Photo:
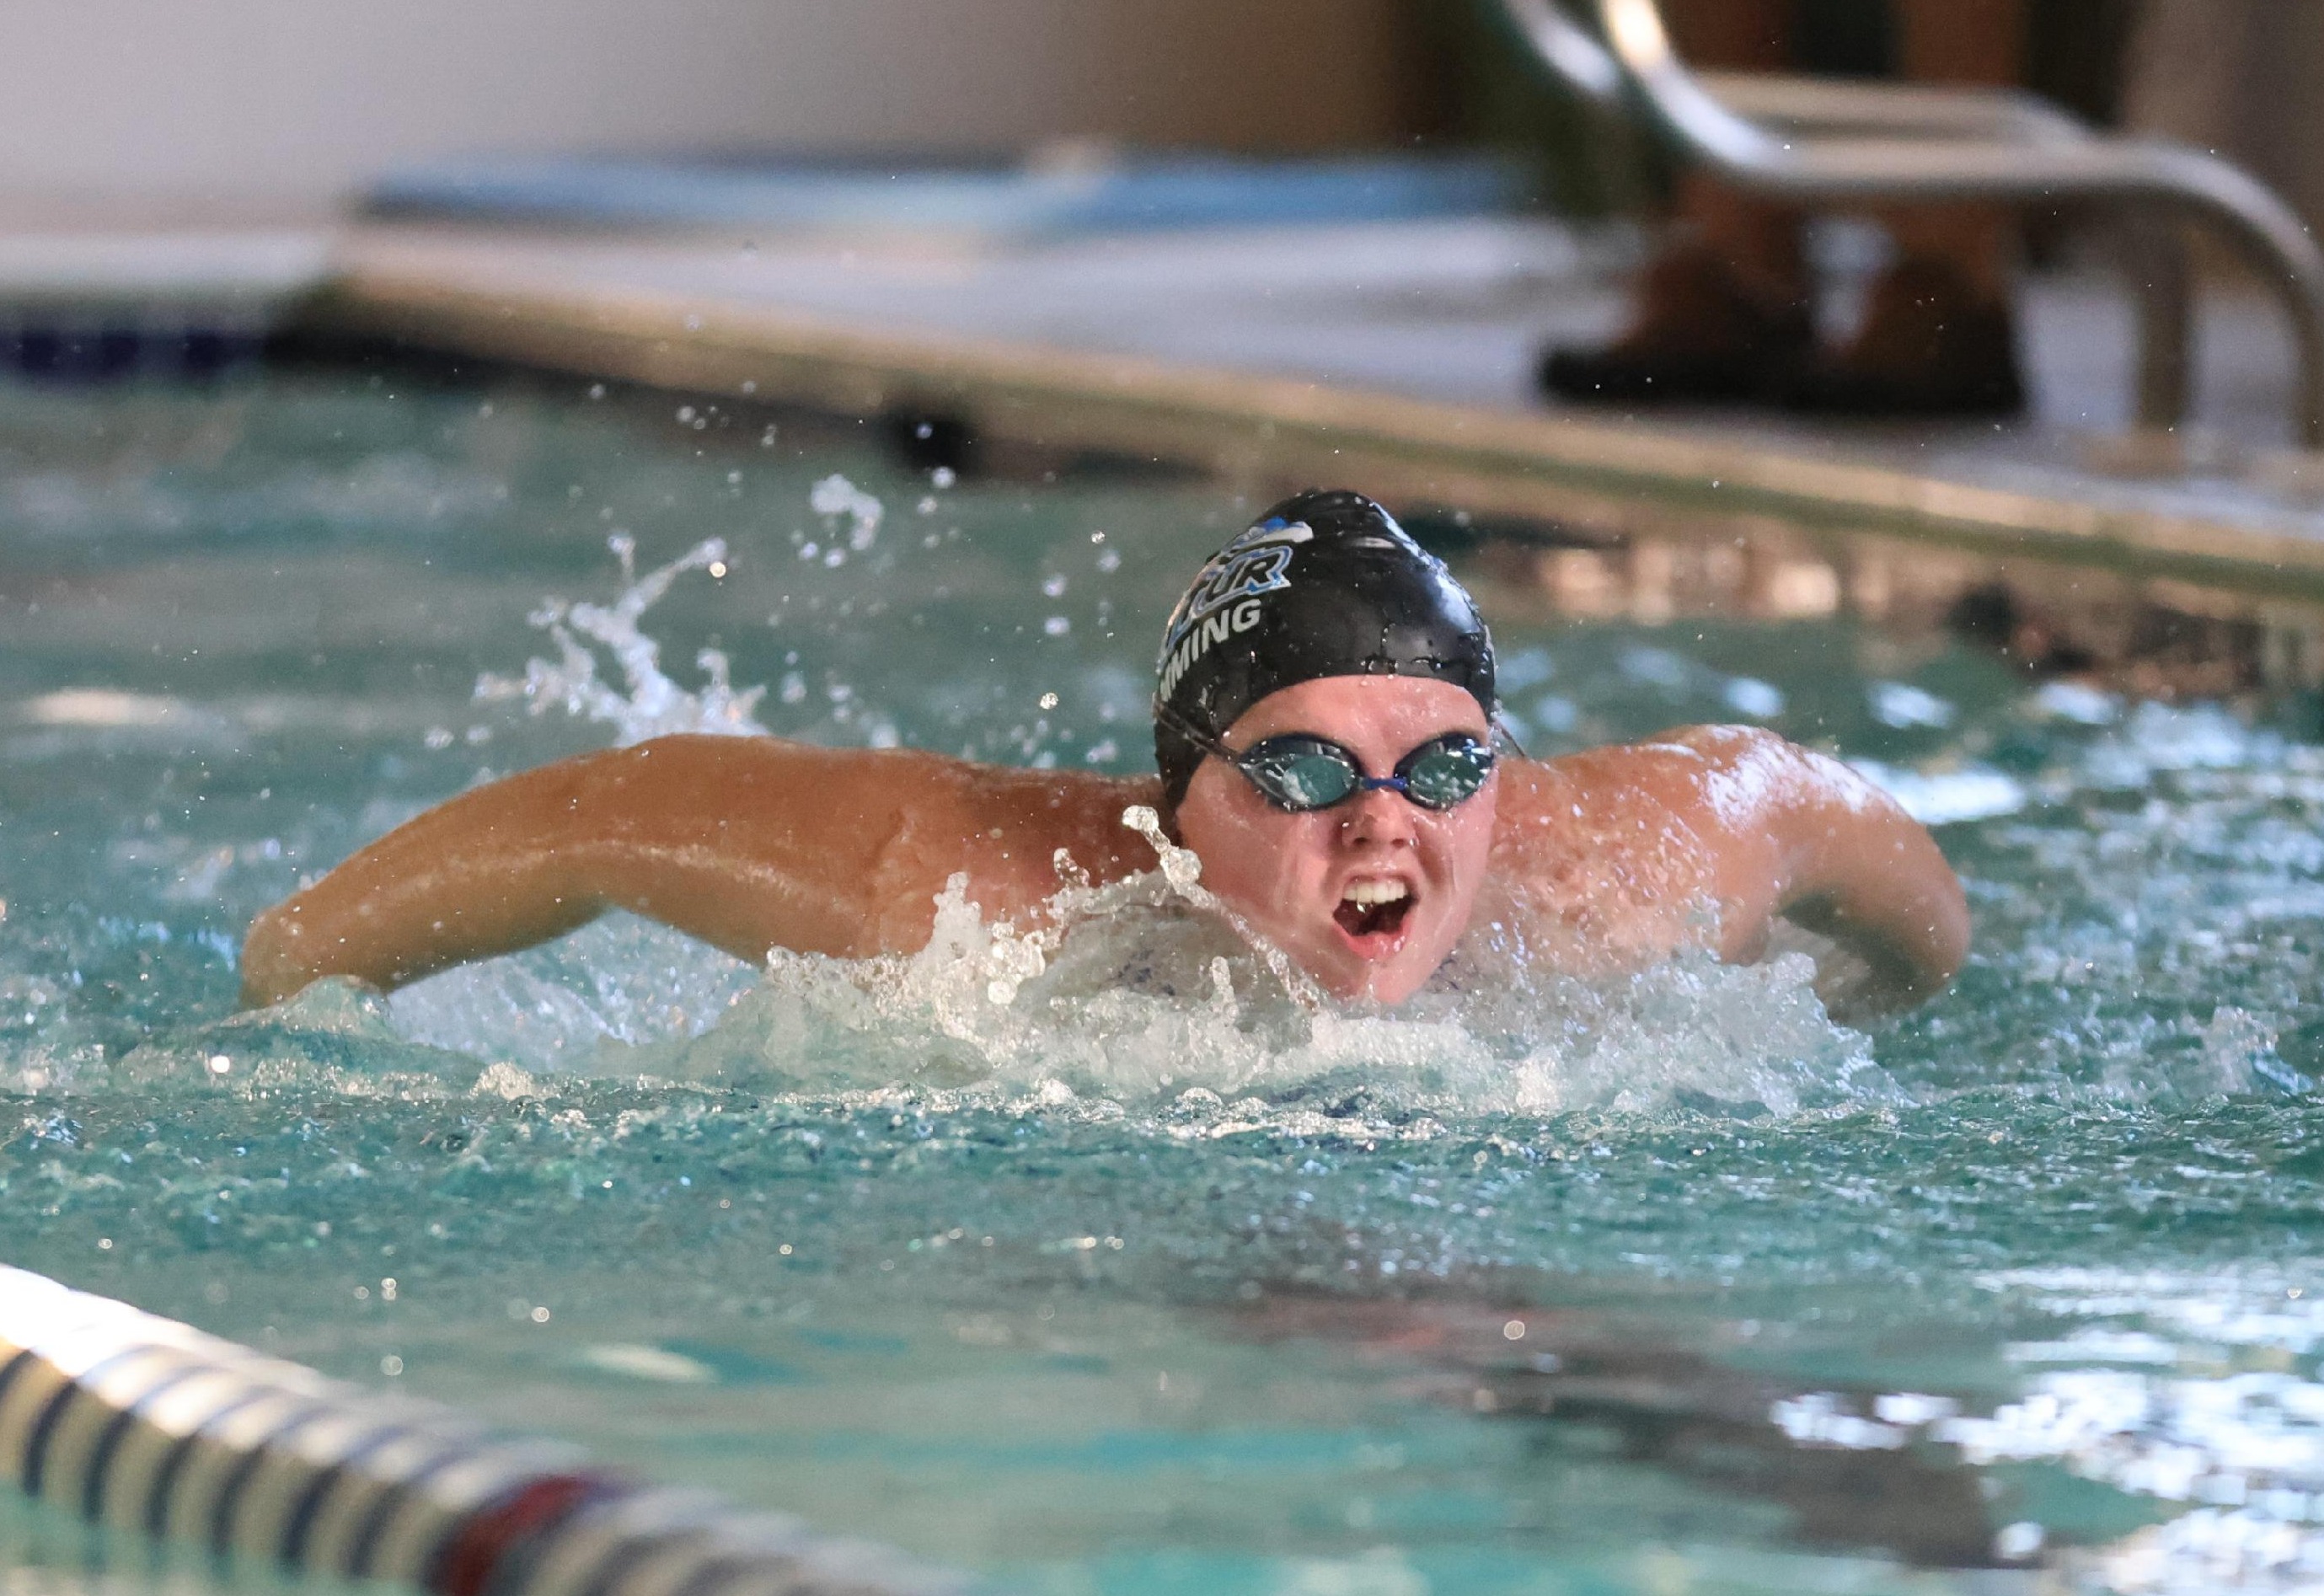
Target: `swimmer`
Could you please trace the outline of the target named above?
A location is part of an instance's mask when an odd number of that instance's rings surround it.
[[[931,936],[936,898],[956,873],[985,916],[1025,927],[1044,922],[1066,863],[1102,884],[1156,868],[1156,849],[1123,816],[1142,804],[1201,862],[1203,884],[1336,999],[1393,1006],[1426,985],[1472,927],[1504,933],[1559,970],[1607,974],[1700,946],[1731,963],[1758,959],[1784,918],[1845,949],[1850,1011],[1899,1008],[1941,990],[1964,957],[1969,924],[1962,889],[1926,830],[1848,768],[1758,729],[1708,726],[1538,761],[1497,746],[1494,660],[1488,631],[1464,588],[1377,504],[1354,492],[1307,492],[1278,504],[1207,561],[1170,617],[1154,698],[1158,777],[993,767],[912,750],[838,750],[774,739],[679,734],[567,760],[465,792],[390,833],[254,922],[243,950],[244,1002],[270,1004],[331,974],[392,989],[452,965],[540,944],[617,908],[654,918],[757,964],[773,948],[851,958],[918,951]]]

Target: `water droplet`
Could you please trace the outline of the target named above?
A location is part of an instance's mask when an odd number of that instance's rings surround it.
[[[835,473],[814,483],[809,498],[810,508],[820,516],[846,516],[850,522],[847,546],[860,552],[873,546],[885,512],[881,500],[857,487],[845,475]]]

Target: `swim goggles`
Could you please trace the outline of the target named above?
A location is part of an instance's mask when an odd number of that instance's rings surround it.
[[[1157,704],[1157,714],[1199,748],[1237,769],[1274,807],[1296,814],[1327,809],[1370,790],[1393,790],[1423,809],[1446,811],[1473,797],[1490,776],[1498,757],[1489,744],[1465,732],[1448,733],[1420,744],[1404,756],[1388,777],[1367,777],[1355,754],[1340,743],[1309,733],[1288,733],[1265,738],[1239,753],[1201,732],[1168,706]]]

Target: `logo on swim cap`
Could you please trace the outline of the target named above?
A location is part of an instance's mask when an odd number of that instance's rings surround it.
[[[1204,736],[1220,737],[1250,706],[1283,687],[1324,677],[1365,675],[1432,678],[1464,688],[1489,715],[1495,707],[1491,640],[1469,595],[1442,562],[1416,543],[1379,503],[1353,491],[1316,489],[1280,502],[1206,561],[1169,617],[1157,662],[1157,757],[1169,805],[1179,801],[1202,750],[1171,724],[1170,716]]]
[[[1294,545],[1309,541],[1314,533],[1307,523],[1274,516],[1255,524],[1225,545],[1205,564],[1182,601],[1167,631],[1161,652],[1166,661],[1190,632],[1204,621],[1237,600],[1280,590],[1290,586],[1286,573]]]

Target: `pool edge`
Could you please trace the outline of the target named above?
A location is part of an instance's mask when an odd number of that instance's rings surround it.
[[[1771,513],[1972,547],[2126,563],[2151,571],[2324,591],[2324,537],[2296,527],[2132,508],[1742,441],[1697,437],[1568,415],[1493,411],[1291,378],[925,329],[866,327],[782,306],[577,280],[470,257],[459,263],[365,261],[358,251],[300,313],[300,326],[325,333],[687,392],[719,393],[855,417],[915,411],[962,416],[991,439],[1192,466],[1261,494],[1329,479],[1357,482],[1379,496],[1589,525],[1617,518],[1643,496],[1726,514]]]

